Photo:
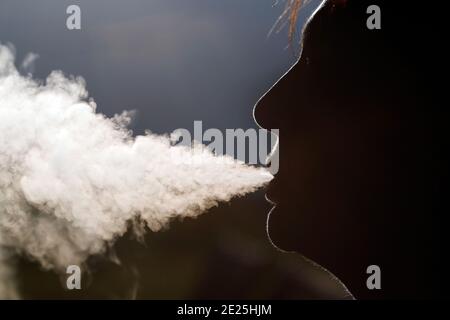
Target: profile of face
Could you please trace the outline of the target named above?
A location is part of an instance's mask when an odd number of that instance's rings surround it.
[[[425,245],[430,234],[427,223],[423,218],[425,210],[423,186],[425,178],[421,160],[424,154],[423,131],[421,125],[420,101],[414,94],[415,72],[391,30],[369,30],[366,26],[366,9],[370,1],[327,1],[311,20],[303,34],[303,49],[298,63],[263,96],[255,108],[255,120],[264,128],[280,128],[280,169],[266,195],[276,205],[268,217],[268,233],[275,245],[283,250],[299,252],[327,269],[339,278],[357,298],[401,297],[426,295],[423,275],[427,267],[423,252],[417,255],[417,250]],[[368,276],[366,270],[369,265],[378,265],[383,273],[383,290],[368,290],[366,283]]]

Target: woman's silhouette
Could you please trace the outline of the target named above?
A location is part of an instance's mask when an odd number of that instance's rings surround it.
[[[388,5],[379,1],[343,1],[329,0],[314,16],[304,32],[303,49],[298,63],[260,100],[255,109],[255,119],[264,128],[280,128],[280,171],[268,192],[268,198],[277,204],[268,221],[269,235],[278,247],[299,252],[328,269],[340,279],[357,298],[392,298],[425,297],[436,295],[436,285],[431,276],[435,261],[432,242],[433,228],[429,198],[428,169],[425,164],[430,144],[422,72],[420,68],[421,50],[419,42],[425,32],[406,23],[412,17],[406,6],[394,11],[392,1]],[[367,7],[376,3],[381,9],[382,29],[372,31],[366,27]],[[378,265],[381,269],[381,290],[368,290],[366,268],[371,265]]]

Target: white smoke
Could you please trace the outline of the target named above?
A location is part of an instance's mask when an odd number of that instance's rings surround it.
[[[21,69],[27,73],[33,73],[34,71],[35,62],[39,57],[39,55],[34,53],[28,53],[23,60],[21,65]]]
[[[158,231],[174,218],[193,217],[222,201],[228,201],[234,196],[246,194],[266,184],[272,177],[265,169],[247,166],[228,157],[219,161],[207,150],[198,146],[191,148],[172,146],[168,137],[148,134],[134,138],[125,126],[131,116],[127,112],[111,119],[95,112],[95,103],[89,99],[83,78],[67,77],[60,71],[53,71],[44,82],[35,80],[30,75],[22,76],[15,67],[14,54],[11,48],[0,44],[0,247],[9,248],[38,262],[46,269],[64,270],[67,265],[83,263],[88,256],[101,253],[118,237],[124,234],[132,221],[141,223],[153,231]],[[0,256],[0,278],[9,271]],[[0,287],[0,297],[8,293]],[[193,158],[197,161],[180,161]]]

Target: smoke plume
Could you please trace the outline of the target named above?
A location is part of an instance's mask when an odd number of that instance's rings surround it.
[[[266,184],[272,177],[265,169],[246,166],[225,155],[220,161],[210,152],[200,146],[192,147],[172,146],[169,137],[150,134],[134,137],[126,128],[131,116],[126,112],[111,119],[95,112],[96,106],[93,100],[89,99],[84,80],[79,77],[68,77],[59,71],[52,72],[45,81],[39,81],[19,73],[15,65],[14,49],[0,44],[0,247],[26,256],[40,263],[45,269],[64,270],[70,264],[82,264],[90,255],[101,254],[116,239],[125,233],[133,221],[143,225],[152,231],[157,231],[166,226],[173,218],[194,217],[222,201],[229,201],[232,197],[249,193]],[[0,252],[0,283],[11,275],[4,253]],[[14,291],[0,286],[0,296],[14,296]]]

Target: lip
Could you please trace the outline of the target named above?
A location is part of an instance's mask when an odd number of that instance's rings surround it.
[[[279,184],[279,180],[276,175],[274,178],[269,184],[266,191],[265,197],[268,202],[273,205],[275,205],[279,203],[279,195],[278,197],[279,190],[278,186]]]

